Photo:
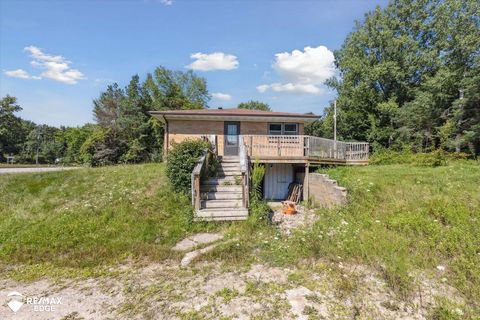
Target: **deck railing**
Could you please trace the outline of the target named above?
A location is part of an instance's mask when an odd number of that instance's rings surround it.
[[[242,144],[242,140],[245,145],[249,156],[252,157],[260,157],[264,156],[273,157],[301,157],[305,156],[305,147],[304,140],[305,136],[301,135],[243,135],[241,138],[240,144]]]
[[[308,158],[344,161],[347,163],[361,162],[362,163],[368,161],[369,153],[369,144],[365,142],[347,142],[305,135],[239,135],[239,152],[244,146],[247,156],[255,158],[295,158],[308,157]],[[191,135],[190,138],[197,138],[210,141],[212,144],[213,153],[218,153],[218,141],[219,137],[216,135]]]
[[[347,162],[362,161],[368,161],[369,149],[369,144],[364,142],[350,142],[336,141],[329,139],[304,135],[243,135],[240,139],[240,143],[245,145],[247,152],[250,157],[303,157],[334,160],[339,160]]]

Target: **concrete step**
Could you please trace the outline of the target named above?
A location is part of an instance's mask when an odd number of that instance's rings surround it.
[[[201,185],[200,189],[202,193],[205,192],[242,192],[242,186],[240,185]]]
[[[204,200],[241,200],[243,195],[241,191],[239,192],[209,192],[201,193],[201,199]]]
[[[195,217],[208,218],[214,218],[219,220],[223,220],[220,218],[245,218],[245,220],[248,216],[248,209],[241,208],[239,209],[205,209],[197,210],[195,213]]]
[[[241,209],[242,207],[242,201],[240,200],[202,200],[201,202],[201,206],[202,210],[204,208],[208,209],[213,208],[225,208],[231,210]]]

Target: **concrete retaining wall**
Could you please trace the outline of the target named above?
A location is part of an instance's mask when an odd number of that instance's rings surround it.
[[[346,189],[337,185],[337,181],[330,179],[327,174],[309,173],[308,181],[309,187],[309,198],[313,201],[315,206],[330,208],[338,205],[342,205],[346,204],[347,200],[347,193]]]

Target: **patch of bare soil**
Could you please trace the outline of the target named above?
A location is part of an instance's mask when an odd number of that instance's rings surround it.
[[[293,215],[287,215],[282,213],[281,206],[277,205],[273,205],[269,204],[273,212],[272,217],[272,222],[277,225],[279,229],[283,234],[290,235],[293,230],[296,229],[305,228],[313,225],[318,219],[318,215],[316,215],[314,210],[305,207],[300,205],[296,205],[297,213]]]
[[[416,276],[415,288],[409,297],[400,298],[387,285],[378,273],[363,266],[336,266],[318,261],[301,268],[280,268],[254,264],[248,268],[229,268],[213,262],[199,262],[187,268],[181,268],[176,261],[156,264],[121,266],[130,270],[119,275],[85,280],[69,280],[55,282],[45,279],[31,283],[20,283],[9,280],[0,280],[0,319],[192,319],[219,319],[226,316],[235,319],[353,319],[425,319],[436,302],[436,297],[444,297],[457,303],[461,306],[464,302],[460,293],[446,283],[423,274]],[[17,291],[27,298],[61,298],[61,303],[54,305],[54,311],[38,311],[38,304],[25,303],[15,314],[10,310],[8,292]]]

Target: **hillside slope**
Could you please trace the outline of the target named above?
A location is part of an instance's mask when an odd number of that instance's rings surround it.
[[[138,165],[80,169],[66,172],[8,175],[0,177],[0,254],[0,260],[3,264],[16,263],[33,263],[47,262],[56,266],[77,267],[87,267],[109,262],[120,261],[130,256],[146,257],[161,259],[171,256],[170,247],[189,232],[205,226],[190,224],[191,212],[188,199],[181,195],[173,193],[168,186],[164,171],[164,166],[160,164]]]
[[[433,168],[408,165],[391,165],[360,167],[341,167],[323,170],[349,190],[349,204],[341,208],[315,210],[319,220],[313,225],[287,236],[266,222],[265,216],[257,213],[244,223],[191,223],[191,205],[186,197],[172,192],[165,177],[163,164],[152,164],[80,169],[68,172],[10,175],[0,176],[0,273],[3,279],[34,280],[43,277],[70,277],[100,275],[113,267],[133,263],[132,270],[137,270],[136,263],[140,262],[143,266],[153,263],[177,264],[182,256],[170,250],[177,241],[194,232],[222,231],[227,238],[236,240],[220,246],[202,258],[204,263],[215,264],[213,269],[248,270],[253,264],[288,267],[291,273],[282,289],[301,285],[316,290],[323,285],[316,277],[327,272],[337,291],[339,301],[357,299],[367,290],[357,273],[380,276],[396,298],[408,305],[423,283],[447,285],[459,291],[450,297],[464,301],[471,309],[467,315],[478,314],[480,297],[480,169],[475,162],[456,162],[447,166]]]

